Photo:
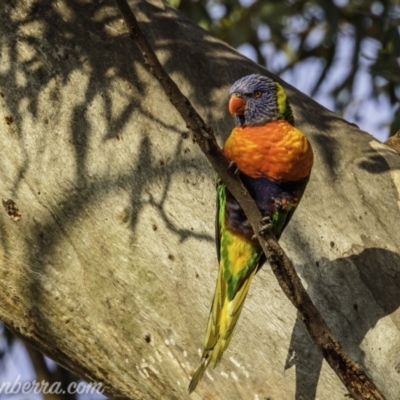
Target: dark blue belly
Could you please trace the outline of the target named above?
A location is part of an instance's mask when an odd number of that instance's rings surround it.
[[[288,182],[272,181],[266,177],[254,178],[249,177],[243,174],[240,174],[243,183],[251,196],[255,201],[263,216],[267,216],[272,217],[275,212],[279,212],[284,209],[285,205],[289,204],[296,207],[300,199],[309,178],[294,182]],[[226,214],[226,226],[231,230],[244,236],[250,240],[253,235],[253,231],[243,211],[235,199],[226,188],[227,199]],[[282,232],[273,232],[278,236]]]

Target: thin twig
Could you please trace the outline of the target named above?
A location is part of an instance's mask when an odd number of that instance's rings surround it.
[[[115,0],[120,11],[135,43],[144,57],[144,61],[160,84],[174,106],[181,116],[192,133],[195,140],[219,176],[242,207],[255,233],[277,279],[283,291],[298,310],[303,321],[313,341],[321,351],[325,359],[341,380],[353,398],[357,400],[369,399],[374,400],[385,400],[383,396],[361,367],[349,357],[329,329],[304,288],[291,262],[270,231],[266,231],[263,235],[259,234],[261,217],[260,212],[237,175],[230,172],[228,160],[224,156],[216,141],[212,128],[206,125],[204,121],[163,68],[154,52],[141,31],[139,25],[126,0]]]
[[[36,374],[37,382],[44,382],[48,383],[50,387],[57,383],[61,383],[62,385],[61,392],[44,391],[43,396],[44,400],[71,400],[75,398],[75,394],[69,394],[67,390],[67,384],[56,380],[55,375],[49,368],[47,365],[43,354],[37,350],[28,343],[24,341],[24,344]]]

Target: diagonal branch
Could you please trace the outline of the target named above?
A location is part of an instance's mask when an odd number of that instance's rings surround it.
[[[172,104],[180,114],[197,143],[219,176],[242,207],[254,231],[277,279],[283,291],[298,310],[303,321],[312,339],[323,355],[325,359],[341,380],[353,398],[357,400],[367,399],[374,400],[384,400],[384,397],[359,364],[353,361],[347,354],[331,332],[306,291],[291,262],[272,234],[268,231],[261,235],[259,232],[260,228],[261,215],[255,203],[248,193],[237,175],[230,172],[228,160],[224,156],[216,141],[212,128],[206,125],[204,121],[163,68],[154,52],[141,31],[139,25],[126,0],[115,0],[133,39],[142,54],[144,61],[167,95]]]

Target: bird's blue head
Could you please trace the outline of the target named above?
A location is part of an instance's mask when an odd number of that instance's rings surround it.
[[[234,115],[237,126],[256,126],[265,124],[280,119],[286,119],[289,123],[294,124],[292,112],[287,100],[286,95],[281,85],[269,78],[258,74],[251,74],[240,79],[235,82],[230,89],[229,112]]]

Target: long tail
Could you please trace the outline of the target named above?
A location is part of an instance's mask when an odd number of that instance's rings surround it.
[[[228,346],[231,339],[233,331],[239,317],[252,280],[256,272],[257,268],[252,268],[251,272],[240,282],[233,298],[229,299],[227,292],[229,287],[223,277],[223,268],[220,268],[218,276],[217,285],[209,318],[201,364],[196,371],[192,378],[188,388],[189,394],[195,390],[204,373],[211,361],[215,368],[221,360],[222,355]]]

